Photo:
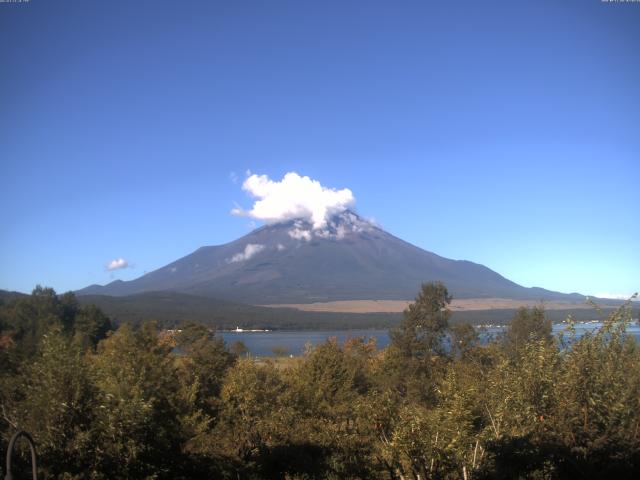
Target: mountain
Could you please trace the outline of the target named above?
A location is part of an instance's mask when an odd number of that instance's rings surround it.
[[[316,228],[307,221],[297,220],[263,226],[232,242],[223,245],[202,247],[190,254],[167,265],[131,281],[118,280],[103,286],[93,285],[76,292],[80,295],[98,295],[121,296],[160,291],[182,293],[250,304],[306,303],[339,300],[370,299],[384,300],[413,299],[423,282],[438,280],[444,282],[455,298],[488,298],[492,297],[535,300],[577,300],[585,298],[577,294],[568,295],[539,288],[524,288],[482,265],[468,261],[447,259],[413,245],[394,236],[349,210],[333,216],[322,228]]]
[[[14,300],[27,297],[27,295],[23,293],[13,291],[9,291],[0,289],[0,306],[4,303],[8,303]]]

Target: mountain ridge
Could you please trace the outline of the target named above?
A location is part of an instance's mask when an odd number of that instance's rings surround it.
[[[76,292],[80,295],[105,295],[122,296],[153,291],[171,291],[250,304],[305,303],[354,299],[405,300],[414,298],[422,282],[443,281],[455,298],[510,298],[526,300],[570,300],[585,299],[582,295],[555,292],[538,287],[529,288],[521,286],[483,265],[466,260],[452,260],[423,249],[401,239],[348,210],[330,218],[322,228],[314,228],[308,221],[296,220],[262,226],[227,244],[204,246],[181,258],[131,281],[116,280],[104,286],[92,285]]]

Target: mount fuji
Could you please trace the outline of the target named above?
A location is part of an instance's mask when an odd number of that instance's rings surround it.
[[[396,237],[349,210],[332,215],[321,227],[301,219],[265,225],[234,241],[223,245],[202,247],[188,255],[131,281],[116,280],[104,286],[92,285],[75,293],[82,295],[126,296],[148,292],[173,292],[256,305],[325,302],[343,300],[406,300],[414,298],[422,282],[443,281],[454,298],[501,298],[523,300],[583,300],[583,295],[558,293],[540,288],[526,288],[511,281],[483,265],[463,260],[451,260],[420,248]]]

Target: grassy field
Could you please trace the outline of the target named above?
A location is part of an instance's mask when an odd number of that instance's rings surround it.
[[[323,302],[304,304],[291,304],[261,305],[265,307],[278,308],[291,308],[302,311],[313,312],[367,313],[401,313],[414,300],[350,300],[346,301]],[[455,312],[498,310],[508,309],[513,310],[523,306],[532,307],[541,303],[529,300],[518,300],[499,298],[474,298],[470,299],[454,299],[449,308]],[[543,307],[547,310],[559,310],[592,309],[591,305],[586,302],[556,302],[545,302]]]

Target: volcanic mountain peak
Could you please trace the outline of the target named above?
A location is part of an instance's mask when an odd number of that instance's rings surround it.
[[[125,295],[154,291],[169,291],[255,304],[301,303],[359,299],[406,300],[413,298],[422,282],[442,280],[456,298],[477,298],[554,299],[567,297],[559,293],[522,287],[484,266],[468,261],[451,260],[421,249],[390,234],[348,209],[331,216],[321,225],[300,219],[265,225],[232,242],[223,245],[202,247],[186,256],[132,281],[111,283],[103,287],[92,286],[78,292],[82,294]]]
[[[304,219],[298,219],[284,223],[288,230],[288,234],[292,239],[310,241],[314,238],[319,238],[341,240],[350,235],[370,231],[376,227],[369,221],[363,219],[351,210],[345,210],[329,217],[321,228],[315,228],[313,224],[309,221]]]

